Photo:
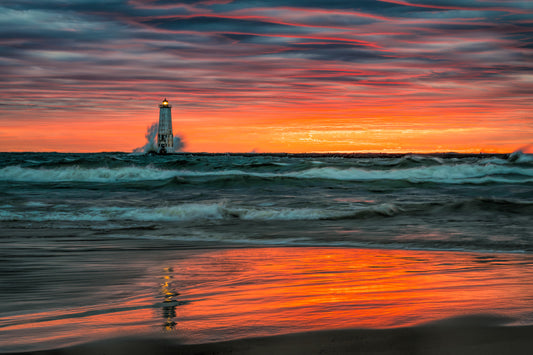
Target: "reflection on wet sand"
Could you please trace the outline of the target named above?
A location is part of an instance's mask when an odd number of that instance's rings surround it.
[[[161,293],[164,298],[162,305],[162,316],[165,321],[163,325],[164,330],[169,331],[174,329],[176,324],[174,320],[176,316],[176,307],[180,304],[175,298],[180,294],[174,290],[172,281],[173,277],[173,267],[168,267],[164,269],[163,281],[161,284]]]
[[[25,350],[24,344],[71,344],[123,334],[170,331],[171,335],[189,343],[199,343],[313,330],[348,328],[384,328],[409,326],[445,318],[486,313],[514,318],[516,324],[527,324],[533,311],[533,256],[517,254],[492,254],[336,248],[243,248],[219,250],[174,250],[159,260],[144,260],[146,274],[100,290],[108,296],[108,302],[74,308],[51,309],[45,312],[13,315],[0,320],[0,342]],[[128,297],[120,298],[112,296],[118,288]]]
[[[504,254],[488,255],[467,253],[331,248],[260,248],[210,251],[174,264],[175,276],[180,282],[181,299],[191,301],[187,306],[181,307],[178,319],[180,334],[189,336],[192,341],[218,340],[248,336],[259,336],[311,330],[347,328],[383,328],[409,326],[446,318],[474,314],[499,314],[519,319],[533,311],[533,260],[532,256]]]

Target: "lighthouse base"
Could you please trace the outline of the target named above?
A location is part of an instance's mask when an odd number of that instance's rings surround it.
[[[159,133],[158,136],[158,142],[157,153],[160,154],[166,154],[171,153],[174,151],[173,146],[173,135],[171,134],[165,134]]]

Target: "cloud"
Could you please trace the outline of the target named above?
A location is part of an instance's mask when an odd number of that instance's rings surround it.
[[[142,107],[151,107],[161,96],[175,94],[188,110],[211,112],[275,107],[295,110],[310,102],[328,110],[358,110],[360,105],[382,107],[385,100],[392,106],[407,107],[406,99],[424,103],[425,107],[492,107],[496,106],[514,119],[522,116],[528,106],[533,58],[533,9],[524,1],[427,0],[337,1],[328,0],[250,1],[238,0],[170,1],[84,0],[62,1],[5,0],[0,6],[0,66],[1,74],[0,104],[4,109],[0,123],[15,119],[19,105],[39,111],[99,112],[114,116],[117,105],[127,101],[132,115]],[[28,112],[27,119],[38,119],[34,112]]]

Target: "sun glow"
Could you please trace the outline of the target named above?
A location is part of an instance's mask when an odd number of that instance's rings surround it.
[[[511,152],[532,142],[531,66],[526,27],[532,13],[516,2],[497,7],[486,6],[481,2],[469,2],[468,6],[452,7],[389,1],[361,5],[356,11],[325,2],[312,8],[288,3],[283,6],[258,7],[253,4],[208,1],[197,7],[168,6],[163,13],[157,5],[126,4],[130,11],[95,11],[55,9],[46,15],[59,21],[44,21],[31,17],[31,8],[9,9],[9,16],[0,19],[17,40],[6,44],[9,56],[5,63],[7,85],[0,91],[0,151],[58,151],[62,152],[129,151],[141,145],[147,127],[157,120],[157,103],[169,108],[168,96],[175,106],[173,129],[187,140],[186,152],[425,152],[442,151],[471,152]],[[29,38],[27,28],[43,35],[42,39]],[[17,41],[36,41],[35,46],[20,46]]]

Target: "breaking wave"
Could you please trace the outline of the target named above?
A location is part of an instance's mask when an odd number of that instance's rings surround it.
[[[170,170],[164,170],[148,167],[133,167],[111,168],[101,167],[93,168],[70,167],[50,169],[40,169],[26,168],[18,166],[13,166],[0,169],[0,181],[40,182],[103,182],[107,183],[137,181],[163,180],[177,176],[175,172]]]
[[[36,222],[51,221],[155,221],[181,222],[234,220],[251,221],[290,221],[356,219],[391,217],[401,215],[433,215],[440,216],[455,213],[471,215],[481,212],[493,211],[502,214],[533,215],[533,202],[514,199],[473,198],[439,203],[434,202],[422,203],[389,203],[338,205],[333,204],[319,208],[262,207],[254,206],[239,207],[226,202],[210,203],[185,203],[171,206],[145,207],[95,207],[83,209],[71,209],[64,205],[35,205],[33,209],[23,211],[14,209],[11,205],[0,206],[0,221],[32,221]]]
[[[331,168],[316,168],[294,174],[289,174],[289,176],[304,178],[310,178],[351,181],[399,180],[415,183],[429,182],[455,184],[468,183],[507,182],[529,182],[533,181],[533,168],[525,168],[509,166],[491,165],[475,165],[464,164],[455,166],[443,165],[403,169],[385,170],[370,170],[354,168],[343,169]]]
[[[134,149],[133,152],[137,154],[144,153],[152,153],[157,151],[157,142],[158,122],[153,122],[148,128],[147,126],[147,131],[145,135],[146,141],[145,145]],[[173,139],[173,151],[178,152],[182,150],[185,145],[183,139],[179,135],[175,135]]]
[[[276,221],[337,219],[367,217],[372,215],[381,216],[392,216],[401,210],[392,204],[382,204],[374,206],[363,206],[345,210],[309,208],[257,208],[251,207],[241,208],[228,206],[224,203],[202,204],[194,203],[171,206],[147,208],[115,207],[97,207],[73,211],[69,210],[54,211],[49,209],[26,211],[12,211],[8,208],[0,210],[0,221],[33,221],[37,222],[48,221],[118,221],[122,220],[145,221],[191,221],[214,220],[229,220],[234,219],[256,221]]]
[[[198,171],[188,170],[169,170],[148,166],[143,167],[135,166],[112,168],[104,167],[88,168],[75,166],[49,169],[42,168],[38,169],[18,166],[10,166],[0,169],[0,181],[37,182],[87,182],[112,183],[165,180],[176,178],[194,179],[199,178],[209,181],[213,181],[235,177],[250,177],[269,180],[284,179],[306,179],[350,181],[405,181],[411,183],[473,184],[481,184],[494,182],[513,183],[528,183],[533,182],[533,167],[525,166],[490,164],[467,164],[426,166],[401,169],[389,169],[385,170],[356,168],[320,167],[307,168],[299,171],[277,172],[256,172],[237,169],[233,170]]]

